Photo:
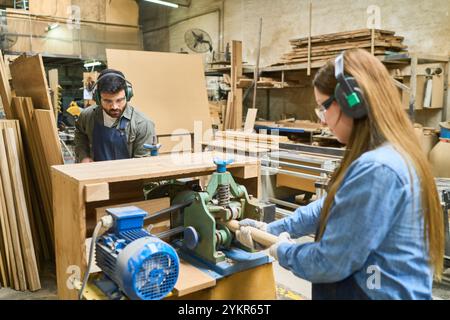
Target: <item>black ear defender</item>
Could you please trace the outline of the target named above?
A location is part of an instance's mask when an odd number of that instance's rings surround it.
[[[344,52],[343,52],[337,56],[335,60],[335,77],[338,82],[335,89],[335,98],[344,113],[348,116],[355,119],[359,119],[364,117],[368,115],[368,110],[365,98],[364,97],[362,91],[359,87],[356,80],[352,76],[345,75],[344,70]]]
[[[98,89],[98,84],[101,80],[106,78],[109,77],[117,77],[123,79],[126,83],[126,87],[125,91],[126,97],[127,102],[129,102],[133,96],[134,95],[133,91],[132,84],[116,71],[109,71],[100,76],[95,83],[93,87],[93,97],[96,102],[96,104],[100,106],[101,104],[101,97],[100,93]]]

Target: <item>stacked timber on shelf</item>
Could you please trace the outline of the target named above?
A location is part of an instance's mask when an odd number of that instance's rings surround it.
[[[227,100],[222,100],[220,101],[209,101],[209,108],[211,119],[212,125],[218,128],[218,130],[223,130],[225,109],[226,109],[227,104]]]
[[[279,149],[279,144],[289,142],[288,138],[284,136],[252,133],[248,133],[240,131],[219,131],[215,133],[215,139],[202,145],[209,147],[207,148],[218,152],[235,153],[244,153],[252,155],[257,155],[263,153],[265,153]]]
[[[291,119],[280,120],[275,122],[271,121],[256,121],[255,124],[260,127],[275,128],[284,128],[297,129],[301,130],[305,132],[309,132],[317,134],[320,134],[325,127],[324,125],[307,120],[297,120]]]
[[[308,62],[325,61],[334,57],[344,50],[359,48],[367,50],[376,55],[384,55],[390,52],[398,52],[403,51],[408,47],[403,44],[404,37],[396,36],[394,31],[374,29],[361,29],[358,30],[321,35],[311,37],[311,47],[309,48],[308,37],[290,40],[292,51],[283,55],[279,63],[274,65],[295,64]]]
[[[7,287],[23,291],[28,290],[35,291],[41,288],[38,269],[38,262],[36,256],[34,240],[39,241],[36,218],[30,212],[32,200],[29,187],[30,185],[22,142],[20,126],[17,120],[0,120],[0,127],[0,283],[1,287]]]
[[[39,258],[44,259],[52,258],[54,251],[54,235],[52,201],[52,191],[50,169],[52,165],[62,165],[63,161],[53,108],[49,94],[48,86],[41,56],[37,55],[28,57],[23,55],[13,61],[10,66],[13,88],[16,96],[12,98],[11,90],[2,59],[0,65],[0,91],[7,118],[19,120],[23,140],[24,152],[24,167],[28,175],[28,185],[31,196],[30,204],[28,208],[31,212],[29,215],[36,223],[33,239]]]

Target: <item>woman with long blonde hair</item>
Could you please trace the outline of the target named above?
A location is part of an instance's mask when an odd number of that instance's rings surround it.
[[[321,68],[315,76],[313,83],[316,101],[319,106],[318,114],[336,136],[347,148],[341,164],[330,180],[325,197],[295,211],[292,216],[269,224],[247,219],[240,222],[241,227],[236,236],[246,247],[255,248],[248,225],[278,235],[278,241],[268,251],[279,261],[280,265],[302,278],[312,282],[312,299],[431,299],[433,277],[440,279],[443,266],[444,245],[443,216],[434,180],[425,155],[422,151],[412,125],[402,106],[399,94],[387,70],[379,60],[364,50],[357,49],[344,52]],[[315,242],[299,244],[290,239],[316,233]]]

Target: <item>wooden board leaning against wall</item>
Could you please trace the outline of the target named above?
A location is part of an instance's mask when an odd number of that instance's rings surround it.
[[[201,56],[195,55],[186,55],[171,53],[119,50],[107,49],[108,67],[122,71],[133,86],[134,95],[131,104],[153,121],[158,135],[169,135],[179,133],[194,133],[195,129],[201,136],[199,140],[210,140],[212,135],[211,128],[211,121],[205,84],[204,70]],[[179,151],[180,143],[186,140],[188,149],[190,152],[190,136],[168,138],[160,140],[163,145],[161,152]]]
[[[31,200],[28,207],[30,214],[37,223],[33,237],[39,258],[49,259],[53,254],[53,214],[52,209],[50,169],[51,165],[63,164],[63,161],[53,108],[48,89],[48,86],[41,55],[30,56],[22,55],[11,62],[9,66],[13,88],[10,89],[6,66],[0,63],[0,91],[5,109],[7,118],[19,120],[22,135],[24,154],[26,161],[25,168],[28,178],[28,189],[33,190]],[[16,97],[12,98],[12,91],[15,92]]]

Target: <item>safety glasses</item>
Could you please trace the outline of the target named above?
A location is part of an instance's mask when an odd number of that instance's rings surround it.
[[[321,104],[315,109],[316,113],[316,114],[322,122],[326,122],[325,119],[325,114],[327,109],[329,109],[329,108],[335,99],[334,95],[331,95],[330,97]]]

